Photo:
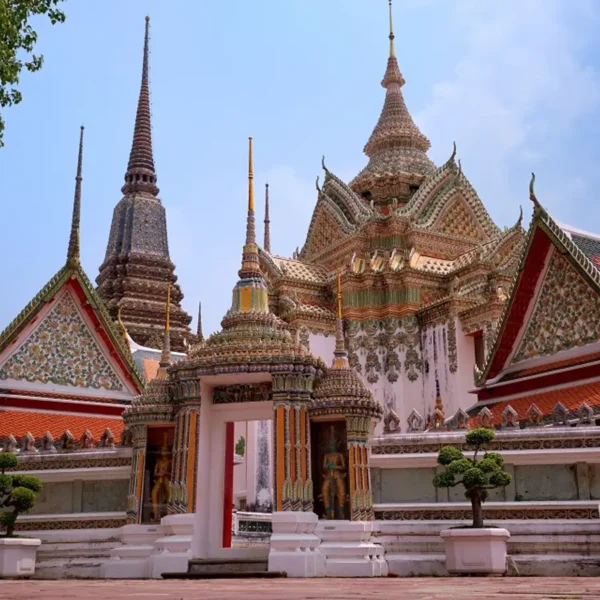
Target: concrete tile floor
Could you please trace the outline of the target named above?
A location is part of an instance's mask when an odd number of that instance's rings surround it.
[[[413,578],[407,579],[386,578],[382,579],[318,579],[306,580],[290,579],[268,580],[207,580],[185,581],[170,580],[148,581],[130,581],[67,580],[59,581],[0,581],[0,600],[7,600],[66,600],[88,598],[95,600],[114,600],[119,598],[151,600],[220,600],[224,599],[265,600],[350,600],[360,599],[437,600],[583,600],[600,599],[600,578]]]

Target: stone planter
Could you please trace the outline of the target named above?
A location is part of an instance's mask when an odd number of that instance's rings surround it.
[[[446,561],[446,569],[451,574],[504,574],[506,570],[507,542],[511,535],[506,529],[492,528],[486,528],[478,529],[466,528],[464,529],[450,529],[442,530],[440,534],[445,543]]]
[[[0,577],[9,577],[30,576],[34,575],[37,549],[41,544],[41,540],[29,538],[0,538]]]

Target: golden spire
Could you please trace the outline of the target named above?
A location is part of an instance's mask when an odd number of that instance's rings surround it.
[[[338,266],[337,273],[337,315],[338,319],[342,319],[342,306],[341,283],[341,271]]]
[[[254,201],[253,170],[253,151],[252,144],[253,138],[249,136],[249,166],[248,177],[249,181],[248,196],[248,211],[254,211]]]
[[[167,292],[166,311],[165,328],[165,332],[170,332],[170,314],[171,292],[171,283],[168,283]]]
[[[165,321],[165,327],[163,340],[163,344],[157,377],[157,379],[167,379],[167,368],[171,365],[170,346],[170,313],[171,291],[171,284],[169,281],[167,288],[166,312]]]
[[[393,31],[393,17],[392,0],[389,0],[389,23],[390,31],[389,35],[390,45],[390,57],[395,56],[394,39],[395,37]]]

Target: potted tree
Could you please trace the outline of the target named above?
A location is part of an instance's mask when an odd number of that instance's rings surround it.
[[[474,452],[472,458],[465,456],[461,450],[452,446],[443,447],[438,454],[438,463],[446,468],[444,472],[436,474],[433,481],[434,486],[440,488],[448,488],[461,485],[465,488],[465,496],[471,501],[473,524],[469,526],[442,530],[440,535],[444,541],[446,553],[446,568],[450,574],[503,574],[506,570],[506,554],[507,542],[510,536],[507,530],[499,528],[484,528],[482,505],[488,496],[488,490],[506,486],[511,483],[511,476],[503,470],[504,458],[498,453],[485,451],[486,446],[496,437],[493,430],[485,428],[478,428],[466,433],[466,443]]]
[[[31,476],[6,473],[7,469],[15,468],[19,463],[16,455],[3,451],[0,455],[0,530],[4,530],[5,534],[0,536],[0,577],[13,577],[33,574],[35,569],[36,550],[42,542],[38,539],[14,536],[15,523],[19,515],[30,510],[35,502],[36,494],[40,492],[42,487],[40,480]]]

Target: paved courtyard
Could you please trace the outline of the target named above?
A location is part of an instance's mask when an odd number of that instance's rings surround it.
[[[114,600],[118,598],[158,600],[227,600],[234,599],[257,600],[351,600],[356,599],[441,600],[476,600],[491,599],[514,600],[579,600],[600,598],[600,578],[419,578],[407,579],[388,578],[379,580],[375,579],[252,580],[142,581],[92,581],[88,580],[48,581],[0,581],[0,600],[28,600],[40,598],[55,600],[90,598],[94,600]]]

